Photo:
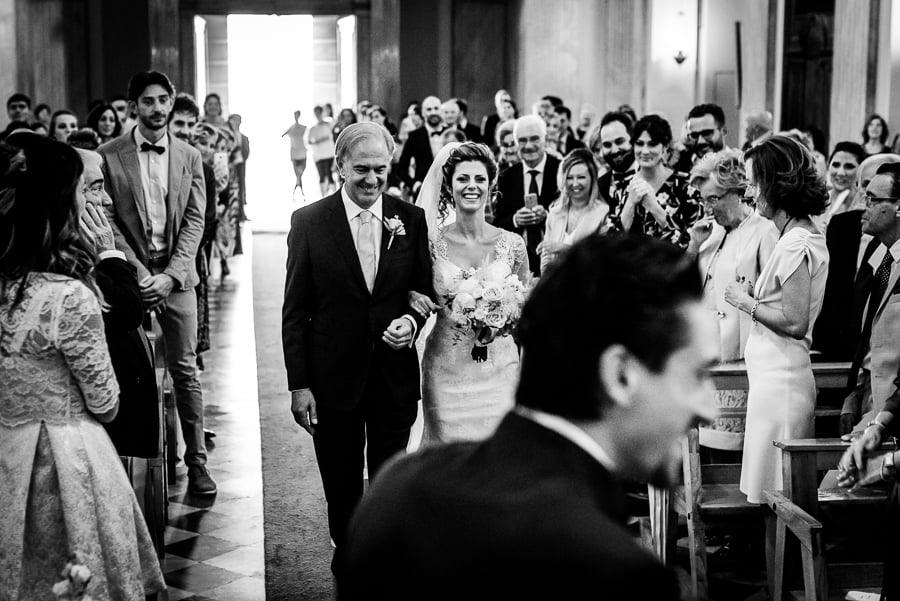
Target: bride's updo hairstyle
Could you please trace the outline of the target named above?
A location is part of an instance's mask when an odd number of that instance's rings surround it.
[[[472,142],[464,142],[452,151],[443,166],[443,175],[438,206],[438,212],[441,219],[445,218],[449,213],[448,207],[453,206],[452,187],[452,181],[457,165],[467,162],[480,162],[485,165],[489,181],[489,196],[494,194],[497,181],[498,167],[492,151],[485,144]]]

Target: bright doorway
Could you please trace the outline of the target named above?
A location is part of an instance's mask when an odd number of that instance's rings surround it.
[[[239,113],[242,117],[242,132],[249,138],[251,151],[247,164],[247,214],[250,219],[249,226],[256,232],[279,232],[289,230],[291,212],[303,204],[320,198],[317,170],[310,156],[302,181],[306,197],[293,193],[295,177],[290,157],[289,138],[281,136],[293,122],[294,110],[301,110],[300,122],[308,127],[315,123],[313,106],[331,103],[336,114],[345,106],[354,107],[356,102],[356,52],[355,17],[296,15],[229,15],[225,17],[197,17],[195,24],[197,56],[197,99],[200,104],[208,92],[221,94],[224,114]]]

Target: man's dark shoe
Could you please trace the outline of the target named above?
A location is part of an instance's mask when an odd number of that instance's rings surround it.
[[[217,488],[215,481],[212,478],[208,469],[204,466],[198,465],[188,467],[188,492],[197,495],[209,495],[216,494]]]

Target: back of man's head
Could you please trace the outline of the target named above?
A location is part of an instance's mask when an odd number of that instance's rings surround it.
[[[900,197],[900,163],[892,162],[884,163],[877,168],[876,175],[887,175],[891,180],[891,187],[890,196],[895,198]]]
[[[127,93],[127,100],[137,102],[140,97],[147,88],[152,85],[159,85],[171,96],[175,96],[175,90],[173,85],[167,75],[158,71],[139,72],[133,76],[129,82]]]
[[[687,119],[699,118],[707,115],[711,115],[716,123],[717,127],[721,128],[725,126],[725,117],[724,110],[719,105],[711,103],[705,103],[694,106],[687,115]]]
[[[859,193],[864,193],[866,187],[874,176],[881,165],[888,163],[900,163],[900,155],[891,153],[881,153],[867,158],[860,164],[857,170],[857,185]]]
[[[521,374],[516,394],[517,404],[574,420],[595,420],[601,418],[611,402],[600,382],[598,369],[601,353],[612,345],[621,345],[653,372],[662,371],[670,355],[686,343],[686,326],[680,311],[685,302],[699,300],[702,295],[701,277],[695,261],[674,245],[656,239],[613,235],[589,237],[573,246],[540,280],[523,309],[519,327],[519,339],[522,350]]]

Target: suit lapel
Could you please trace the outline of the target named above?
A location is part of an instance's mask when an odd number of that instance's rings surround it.
[[[365,294],[369,293],[362,270],[352,235],[349,223],[346,218],[346,214],[343,204],[340,189],[335,195],[320,202],[330,202],[329,206],[331,218],[330,230],[334,233],[335,244],[351,272],[355,281]]]
[[[182,150],[175,142],[174,138],[170,136],[169,141],[168,187],[166,197],[166,213],[167,219],[166,228],[167,238],[171,249],[173,246],[175,220],[178,216],[175,211],[181,194],[182,167],[183,163]]]
[[[890,298],[891,294],[900,278],[900,267],[894,266],[890,275],[887,286],[879,304],[878,310],[875,314],[876,320],[883,310]]]
[[[376,274],[376,278],[373,287],[373,294],[378,288],[389,270],[394,253],[387,248],[390,239],[390,235],[384,225],[384,222],[395,215],[399,215],[394,204],[394,200],[386,195],[382,195],[382,212],[383,222],[379,225],[382,229],[379,261]]]
[[[136,207],[142,226],[142,233],[147,231],[148,218],[146,212],[146,206],[140,171],[140,165],[137,153],[137,149],[133,141],[133,137],[128,137],[118,154],[127,177],[129,185],[135,200]]]

